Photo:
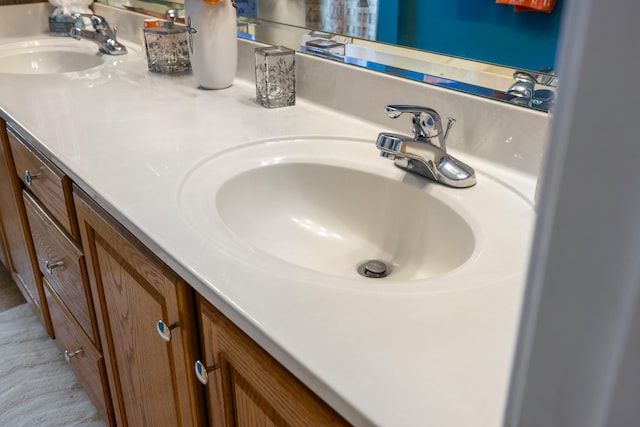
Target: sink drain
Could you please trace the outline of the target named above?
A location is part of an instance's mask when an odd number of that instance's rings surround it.
[[[382,278],[387,276],[391,272],[387,265],[383,261],[377,260],[369,260],[362,264],[357,268],[358,273],[362,276],[368,278]]]

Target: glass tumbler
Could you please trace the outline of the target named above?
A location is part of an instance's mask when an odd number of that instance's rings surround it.
[[[178,75],[191,72],[191,68],[187,40],[187,34],[185,29],[174,27],[169,22],[165,22],[162,26],[151,27],[143,29],[145,47],[149,71],[163,74]]]
[[[258,103],[264,107],[269,108],[275,108],[295,105],[295,51],[281,46],[270,46],[255,49],[256,98]]]

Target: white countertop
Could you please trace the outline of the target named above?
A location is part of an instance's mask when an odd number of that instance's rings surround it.
[[[180,183],[193,167],[211,155],[246,142],[285,136],[330,136],[358,138],[374,142],[381,127],[298,99],[295,107],[268,110],[256,104],[254,84],[237,78],[231,88],[219,91],[197,90],[192,77],[167,77],[148,73],[143,55],[134,51],[93,75],[83,78],[0,75],[0,114],[30,133],[36,146],[51,157],[75,181],[203,295],[332,406],[356,425],[406,426],[500,426],[502,421],[528,257],[509,259],[505,274],[486,274],[481,285],[453,287],[451,291],[429,292],[429,280],[424,281],[425,292],[375,292],[350,287],[326,286],[318,280],[301,285],[291,278],[274,275],[229,256],[191,227],[180,212],[177,201]],[[535,217],[532,211],[523,213],[521,235],[513,237],[518,247],[528,249]],[[499,177],[513,173],[467,156],[465,161]],[[513,172],[521,191],[530,197],[535,180]]]

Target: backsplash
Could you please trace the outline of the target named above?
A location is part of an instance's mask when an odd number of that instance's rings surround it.
[[[451,147],[506,166],[527,174],[537,176],[544,144],[546,139],[549,115],[542,112],[409,80],[396,77],[304,54],[297,54],[296,59],[297,96],[330,109],[378,124],[383,129],[392,129],[407,134],[410,130],[409,122],[404,120],[390,120],[383,111],[386,104],[414,104],[434,108],[444,117],[452,117],[457,120],[447,144]],[[240,39],[238,78],[254,81],[253,49],[263,44]]]
[[[49,27],[48,18],[54,10],[53,6],[47,2],[43,3],[35,3],[27,5],[6,5],[2,6],[2,13],[0,13],[0,37],[5,38],[22,36],[36,32],[49,33]],[[29,26],[24,19],[25,14],[29,17]]]

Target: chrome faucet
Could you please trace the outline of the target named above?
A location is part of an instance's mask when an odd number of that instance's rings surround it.
[[[523,71],[516,71],[513,75],[515,82],[511,85],[507,91],[507,93],[514,96],[513,102],[518,104],[531,105],[534,95],[535,84],[537,83],[535,77],[528,73]]]
[[[539,74],[533,75],[524,71],[516,71],[513,75],[515,81],[508,89],[506,93],[514,97],[510,100],[517,104],[531,106],[535,106],[548,109],[551,105],[555,98],[555,92],[547,88],[536,90],[536,85],[539,83],[547,87],[552,87],[558,81],[553,75],[543,74]],[[540,69],[540,73],[546,72],[550,69]]]
[[[88,17],[95,31],[90,31],[74,27],[70,30],[69,35],[77,40],[84,39],[92,41],[98,45],[101,52],[111,55],[122,55],[127,53],[127,48],[116,40],[116,30],[109,25],[104,17],[98,15],[83,13],[76,13],[72,15],[76,19],[80,17]]]
[[[443,184],[453,187],[464,188],[472,186],[476,183],[475,172],[471,167],[449,155],[446,151],[446,139],[456,119],[448,117],[446,129],[443,131],[440,115],[434,110],[427,107],[404,105],[387,105],[385,110],[389,118],[395,119],[406,113],[412,115],[412,127],[413,137],[390,133],[380,133],[377,139],[376,146],[380,151],[381,156],[394,160],[396,166]]]

